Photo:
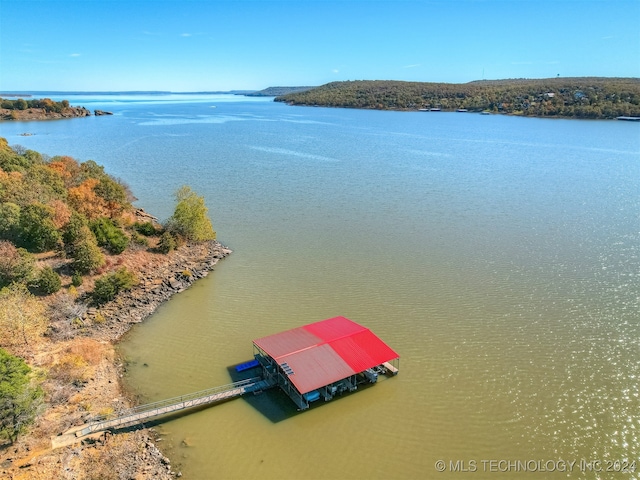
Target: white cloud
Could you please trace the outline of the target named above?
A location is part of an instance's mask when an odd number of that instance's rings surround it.
[[[340,72],[339,71],[338,69],[334,69],[333,68],[332,73],[336,74]]]
[[[193,35],[190,33],[183,33],[179,36],[184,37],[190,37]]]
[[[79,53],[73,53],[68,56],[72,57],[79,57],[82,55]]]

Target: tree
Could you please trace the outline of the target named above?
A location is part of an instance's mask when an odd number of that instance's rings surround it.
[[[11,242],[5,241],[0,241],[0,289],[13,283],[21,283],[26,284],[32,279],[35,262],[35,257],[24,249],[15,247]]]
[[[93,299],[98,305],[112,300],[120,291],[129,290],[138,283],[138,280],[134,273],[123,267],[114,272],[96,280],[93,293]]]
[[[62,238],[65,246],[66,254],[73,259],[72,267],[77,274],[86,274],[98,268],[103,265],[105,261],[104,257],[97,244],[95,236],[88,227],[88,223],[85,217],[75,212],[73,212],[68,223],[64,229]]]
[[[105,258],[97,244],[94,236],[88,227],[83,227],[80,239],[72,247],[72,252],[71,257],[73,258],[72,267],[76,273],[87,274],[101,267],[105,262]]]
[[[42,204],[30,204],[21,209],[18,229],[20,242],[28,249],[38,252],[46,251],[57,247],[61,241],[61,236],[53,220],[54,216],[54,212],[53,208]]]
[[[4,350],[0,348],[0,439],[8,440],[12,444],[26,429],[34,420],[42,403],[43,391],[38,387],[33,386],[30,377],[30,368],[23,360],[10,354]]]
[[[45,305],[34,297],[23,284],[14,284],[10,286],[0,290],[0,346],[9,346],[28,345],[42,336],[46,330],[48,325]]]
[[[165,231],[161,236],[157,248],[162,253],[167,254],[175,249],[177,245],[176,241],[173,236],[169,231]]]
[[[106,203],[103,199],[97,196],[95,192],[95,187],[100,183],[98,179],[92,178],[88,178],[76,187],[69,188],[68,193],[68,202],[75,210],[91,219],[97,218],[108,214]]]
[[[36,287],[43,294],[48,295],[56,292],[60,290],[61,286],[61,280],[59,275],[49,266],[44,266],[40,271],[38,275]]]
[[[110,219],[106,217],[101,217],[90,222],[89,225],[96,238],[98,245],[107,248],[108,251],[114,254],[120,254],[125,250],[129,242],[128,238],[120,228]]]
[[[8,202],[0,203],[0,238],[5,239],[14,239],[17,232],[20,216],[20,207],[14,203]]]
[[[95,187],[95,192],[97,196],[104,200],[105,203],[111,217],[114,217],[122,213],[123,210],[128,207],[127,193],[123,185],[119,183],[107,174],[100,178],[99,182]]]
[[[210,220],[207,215],[208,210],[204,202],[204,198],[197,195],[189,186],[182,186],[175,194],[177,204],[173,216],[168,219],[166,227],[169,231],[192,241],[205,241],[215,239],[216,235]]]

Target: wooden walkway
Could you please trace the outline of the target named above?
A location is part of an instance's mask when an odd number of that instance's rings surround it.
[[[74,443],[82,438],[105,430],[122,428],[142,423],[153,418],[187,409],[214,403],[237,397],[249,392],[254,392],[267,389],[274,385],[258,377],[256,377],[226,385],[136,407],[116,416],[109,416],[97,418],[93,421],[83,425],[75,427],[52,439],[52,449]]]

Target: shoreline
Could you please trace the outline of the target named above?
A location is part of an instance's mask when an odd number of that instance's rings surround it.
[[[596,121],[609,121],[613,120],[622,121],[640,121],[640,117],[627,117],[623,116],[613,117],[584,117],[561,115],[530,115],[514,112],[475,110],[460,111],[456,109],[452,109],[428,110],[412,108],[388,108],[366,107],[358,107],[299,103],[278,101],[292,107],[304,107],[327,108],[389,112],[426,113],[430,113],[434,114],[441,113],[463,113],[481,115],[497,115],[520,118],[553,119],[561,120]]]
[[[68,107],[59,112],[48,111],[43,108],[28,108],[24,110],[8,109],[0,109],[0,121],[29,121],[50,120],[70,118],[79,118],[92,116],[92,112],[84,107]]]
[[[131,478],[150,478],[167,480],[182,476],[179,471],[174,471],[170,461],[155,444],[160,440],[152,429],[138,428],[115,434],[104,432],[96,439],[52,450],[49,440],[75,425],[81,424],[103,411],[122,411],[134,406],[133,396],[123,383],[124,363],[116,351],[116,345],[133,326],[143,321],[155,312],[157,308],[176,294],[186,290],[196,281],[207,276],[221,259],[226,258],[232,251],[215,240],[196,244],[186,244],[167,255],[145,252],[140,266],[140,251],[122,259],[123,264],[137,262],[138,286],[121,293],[113,300],[99,307],[88,307],[82,317],[83,328],[70,341],[53,341],[31,359],[36,366],[64,353],[69,344],[81,342],[97,356],[91,374],[81,389],[66,401],[56,405],[49,399],[47,408],[37,420],[30,433],[0,452],[0,477],[15,480],[60,478],[77,480],[100,478],[99,472],[124,474]]]

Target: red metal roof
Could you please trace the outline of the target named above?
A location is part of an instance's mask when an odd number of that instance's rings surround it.
[[[368,329],[344,317],[335,317],[258,339],[252,342],[281,365],[286,363],[292,372],[288,376],[299,392],[303,394],[397,358],[400,356]]]

